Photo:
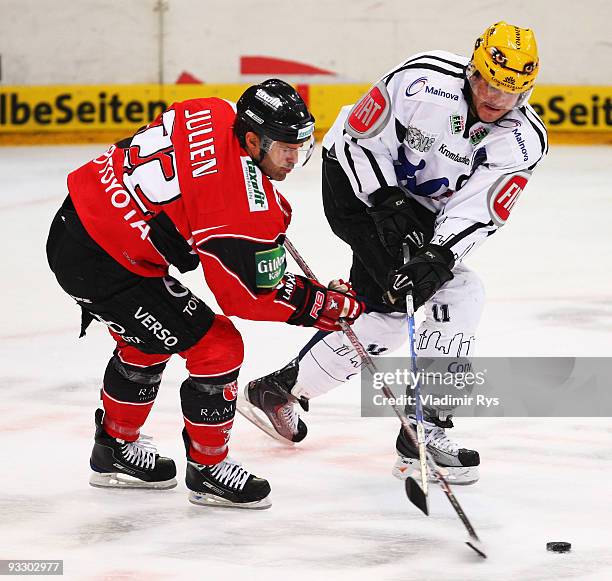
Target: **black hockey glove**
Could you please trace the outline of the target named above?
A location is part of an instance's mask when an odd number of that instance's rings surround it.
[[[400,257],[402,245],[405,241],[409,244],[411,253],[414,253],[423,246],[425,237],[424,228],[415,216],[403,191],[397,186],[388,186],[379,189],[369,196],[373,206],[368,208],[368,212],[375,224],[381,242],[389,254],[395,258]]]
[[[396,270],[390,273],[388,281],[388,290],[384,296],[384,301],[391,306],[397,307],[398,303],[403,305],[407,291],[412,291],[415,311],[435,294],[443,284],[453,279],[452,269],[454,265],[454,255],[449,249],[433,244],[428,244],[417,252],[411,260]]]

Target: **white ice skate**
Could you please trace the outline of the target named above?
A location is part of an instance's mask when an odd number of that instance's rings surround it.
[[[466,485],[475,483],[479,478],[479,469],[480,459],[477,451],[462,448],[447,436],[445,429],[429,421],[424,421],[426,447],[450,484]],[[420,482],[420,467],[418,455],[418,450],[414,448],[402,431],[397,439],[396,445],[398,456],[392,471],[393,475],[402,480],[411,477]],[[435,477],[428,469],[428,478],[430,482],[437,482]],[[451,428],[453,422],[448,421]],[[415,426],[415,421],[410,418]]]

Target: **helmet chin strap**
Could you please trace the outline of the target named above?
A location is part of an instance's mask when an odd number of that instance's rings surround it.
[[[263,147],[263,136],[259,137],[258,135],[259,139],[259,154],[256,156],[254,152],[251,151],[251,144],[248,148],[244,147],[249,155],[255,164],[261,169],[261,164],[266,156],[266,152]]]
[[[264,146],[266,139],[268,139],[268,143],[270,142],[268,138],[266,138],[265,134],[261,134],[261,136],[259,136],[260,145],[259,146],[259,159],[255,160],[258,166],[261,169],[260,165],[263,161],[265,157],[268,152]]]
[[[476,120],[470,124],[469,120],[470,119],[466,120],[466,126],[465,133],[467,134],[469,128],[476,122],[483,122],[479,117],[475,106],[474,105],[471,87],[467,78],[467,76],[464,81],[464,85],[462,89],[465,98],[468,105],[468,113]]]

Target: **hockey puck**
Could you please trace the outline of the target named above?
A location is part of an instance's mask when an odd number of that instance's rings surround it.
[[[562,553],[569,552],[571,548],[571,543],[567,542],[547,542],[546,549],[553,552]]]

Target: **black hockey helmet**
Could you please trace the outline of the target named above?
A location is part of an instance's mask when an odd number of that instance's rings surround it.
[[[291,85],[279,79],[269,79],[259,84],[251,86],[242,94],[237,103],[237,121],[235,127],[235,132],[242,145],[246,131],[253,131],[261,137],[266,137],[273,141],[277,141],[294,144],[304,142],[310,139],[314,132],[314,119],[300,95]]]

